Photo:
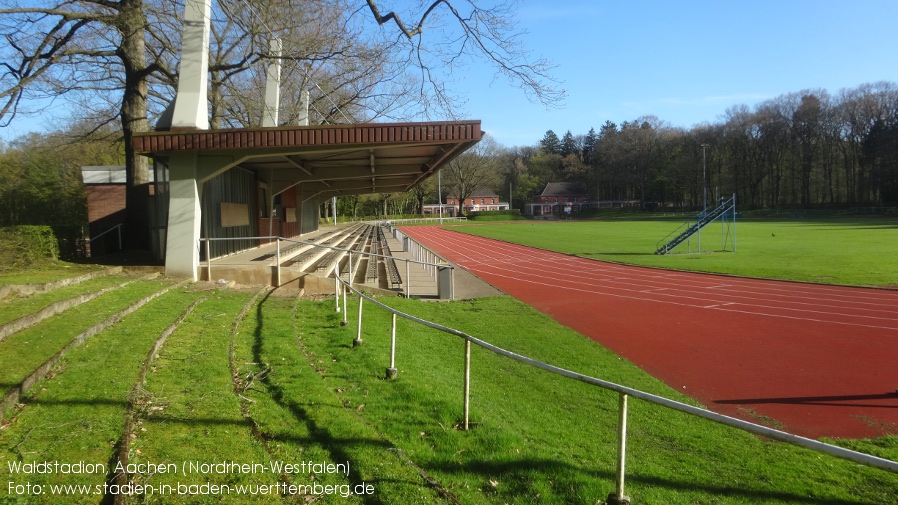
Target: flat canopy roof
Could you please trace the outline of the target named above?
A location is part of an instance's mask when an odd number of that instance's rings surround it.
[[[276,193],[296,184],[303,184],[303,192],[325,197],[367,193],[405,192],[479,141],[482,136],[479,119],[461,121],[414,123],[382,123],[283,127],[225,130],[189,130],[140,133],[133,136],[133,146],[138,153],[164,158],[177,153],[197,152],[202,156],[231,156],[231,161],[223,169],[239,167],[256,172],[261,178],[272,181]]]

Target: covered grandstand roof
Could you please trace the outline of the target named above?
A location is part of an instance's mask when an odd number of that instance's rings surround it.
[[[233,157],[227,168],[239,167],[256,172],[263,178],[275,181],[276,188],[302,184],[306,190],[323,197],[368,193],[382,193],[406,191],[479,141],[482,135],[479,120],[445,122],[351,124],[223,130],[200,130],[170,131],[135,134],[133,144],[137,152],[164,157],[179,152],[199,152]]]

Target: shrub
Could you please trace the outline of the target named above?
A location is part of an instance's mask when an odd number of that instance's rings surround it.
[[[468,219],[474,220],[487,221],[510,220],[523,219],[520,213],[520,209],[512,209],[510,210],[488,211],[473,211],[465,214]]]
[[[52,229],[48,226],[24,226],[0,227],[0,268],[18,268],[58,259],[59,255],[59,249],[57,239]]]

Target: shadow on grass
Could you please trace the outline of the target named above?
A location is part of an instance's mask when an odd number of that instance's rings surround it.
[[[584,257],[593,258],[600,258],[607,256],[655,256],[655,253],[653,251],[643,252],[611,252],[592,251],[588,252],[584,252],[577,254]]]
[[[216,418],[209,418],[187,417],[173,416],[162,413],[150,415],[144,418],[146,422],[168,424],[175,423],[184,424],[190,426],[215,425],[232,425],[247,428],[249,423],[244,419],[239,420]]]
[[[10,390],[21,387],[21,382],[14,383],[10,382],[9,383],[5,382],[0,382],[0,395],[6,394]]]
[[[267,388],[272,399],[281,407],[290,413],[295,420],[305,425],[306,429],[309,434],[309,438],[295,437],[281,437],[282,440],[287,440],[306,445],[311,442],[318,445],[329,453],[330,461],[338,462],[349,461],[353,459],[343,447],[350,445],[368,444],[388,448],[389,444],[377,439],[344,439],[334,436],[329,429],[316,422],[310,414],[312,410],[290,399],[289,394],[277,383],[270,380],[268,373],[259,379]],[[254,339],[252,349],[254,363],[265,363],[262,355],[263,345],[264,315],[263,307],[273,293],[269,291],[258,304],[256,318],[257,323],[253,335]],[[365,480],[358,470],[356,465],[349,465],[349,478],[351,483],[372,482],[371,479]],[[374,505],[380,505],[384,503],[374,495],[360,495],[364,503]]]
[[[759,398],[716,400],[713,403],[722,404],[794,404],[840,406],[849,407],[857,407],[898,408],[898,393],[893,392],[878,394],[841,395],[827,396],[785,397]],[[890,404],[877,404],[865,403],[859,404],[843,402],[857,402],[866,400],[895,400]]]
[[[95,406],[105,405],[126,408],[129,403],[125,400],[118,400],[98,398],[92,399],[79,399],[57,400],[52,400],[36,398],[37,399],[29,399],[28,402],[31,405],[62,406],[76,406],[80,405]]]
[[[459,478],[465,474],[476,473],[482,476],[484,483],[496,478],[503,495],[510,494],[521,497],[531,496],[534,492],[532,483],[541,481],[548,483],[556,490],[570,490],[570,494],[561,497],[571,503],[582,501],[583,497],[576,492],[580,487],[579,482],[600,479],[608,484],[601,485],[604,494],[594,498],[602,499],[615,490],[616,473],[605,470],[588,469],[552,460],[542,459],[523,459],[509,462],[468,461],[463,464],[441,464],[424,466],[427,470],[447,474],[458,474]],[[738,497],[751,503],[774,501],[778,502],[835,505],[870,505],[870,501],[820,498],[784,491],[749,489],[741,489],[730,486],[720,486],[705,482],[678,480],[654,476],[647,476],[635,472],[626,474],[626,482],[630,484],[637,483],[676,492],[698,491],[714,496]],[[637,503],[643,503],[631,487],[626,493]],[[561,481],[560,476],[571,476],[568,482]]]

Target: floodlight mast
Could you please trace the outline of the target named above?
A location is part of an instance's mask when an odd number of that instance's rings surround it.
[[[706,149],[710,146],[706,143],[701,144],[703,155],[703,208],[702,219],[706,218],[707,212],[707,195],[706,172]],[[702,226],[700,221],[698,231],[698,248],[700,254],[701,252],[701,230]]]
[[[703,152],[703,212],[707,213],[707,197],[706,174],[706,148],[710,146],[706,143],[701,144]]]

